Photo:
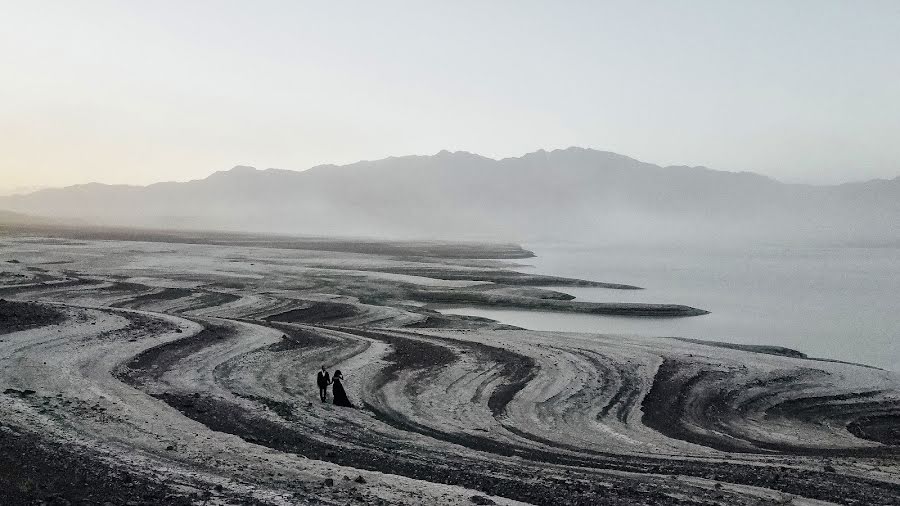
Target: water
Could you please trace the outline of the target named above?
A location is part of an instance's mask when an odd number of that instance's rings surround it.
[[[900,250],[893,248],[806,248],[762,247],[750,249],[653,248],[645,247],[589,247],[550,245],[528,245],[539,256],[525,261],[534,266],[516,269],[520,271],[638,285],[647,289],[634,291],[585,288],[553,288],[573,295],[580,301],[678,303],[712,311],[708,316],[657,319],[466,307],[447,309],[443,312],[481,316],[529,329],[687,337],[739,343],[780,345],[799,350],[811,356],[857,362],[900,371]]]

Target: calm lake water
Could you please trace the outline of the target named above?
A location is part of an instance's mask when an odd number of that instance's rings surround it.
[[[687,337],[739,343],[780,345],[799,350],[811,356],[857,362],[900,371],[900,248],[802,248],[766,247],[738,249],[584,247],[567,245],[528,245],[539,256],[520,262],[532,265],[515,269],[528,272],[644,286],[645,290],[617,290],[586,288],[554,288],[584,301],[678,303],[712,311],[710,315],[681,318],[635,318],[468,307],[444,308],[442,312],[482,316],[529,329]]]

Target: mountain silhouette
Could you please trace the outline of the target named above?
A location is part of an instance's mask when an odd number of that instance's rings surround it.
[[[794,238],[833,241],[897,241],[900,236],[900,178],[829,186],[787,184],[753,173],[720,171],[702,167],[652,165],[615,153],[579,148],[529,153],[521,157],[496,160],[465,152],[443,151],[432,156],[402,156],[341,166],[323,165],[303,171],[238,167],[196,181],[159,183],[146,186],[87,184],[0,198],[0,209],[49,217],[76,218],[95,224],[326,235],[517,240],[573,240],[592,242],[647,240],[789,239]]]

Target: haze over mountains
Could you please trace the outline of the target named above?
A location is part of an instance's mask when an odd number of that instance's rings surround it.
[[[785,184],[756,174],[718,171],[702,167],[671,166],[663,168],[614,153],[578,148],[547,152],[542,150],[519,157],[496,160],[464,152],[441,152],[432,156],[404,156],[340,166],[326,165],[302,171],[237,167],[196,181],[159,183],[148,186],[88,184],[0,198],[1,210],[107,225],[406,238],[490,239],[524,241],[558,240],[588,242],[752,239],[900,243],[900,178],[827,186]]]

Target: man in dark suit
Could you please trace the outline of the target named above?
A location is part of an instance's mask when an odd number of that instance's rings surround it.
[[[330,376],[326,369],[327,368],[323,365],[321,369],[317,375],[317,383],[319,390],[321,402],[326,402],[327,396],[327,389],[331,382]]]

